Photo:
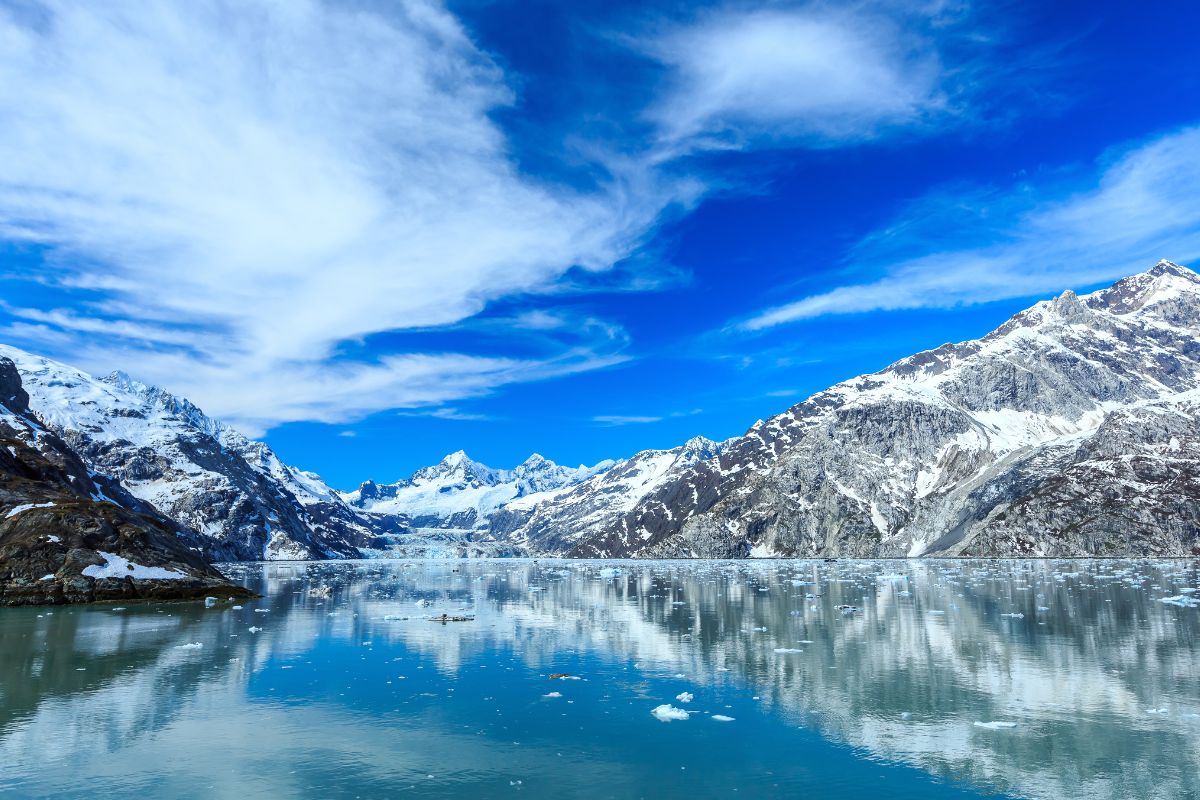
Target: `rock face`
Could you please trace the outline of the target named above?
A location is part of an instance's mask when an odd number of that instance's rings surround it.
[[[1200,275],[1163,261],[1150,270],[1083,298],[1070,292],[1031,307],[980,340],[943,346],[905,359],[879,372],[845,381],[752,428],[744,435],[685,458],[682,453],[648,482],[631,477],[668,457],[651,451],[619,463],[603,475],[522,509],[513,503],[493,518],[493,529],[537,552],[610,557],[881,556],[1200,556]]]
[[[29,413],[28,400],[14,362],[0,357],[0,605],[49,604],[146,598],[183,599],[208,595],[245,596],[250,592],[229,582],[200,556],[196,537],[124,490],[119,484],[91,471],[63,440],[39,424]]]
[[[374,545],[378,534],[395,527],[391,520],[358,513],[315,475],[287,466],[267,447],[210,418],[188,401],[116,373],[99,379],[65,365],[0,344],[0,355],[10,358],[19,368],[32,413],[41,424],[62,438],[94,472],[109,476],[181,527],[193,531],[205,556],[213,560],[316,559],[359,556],[359,548]]]

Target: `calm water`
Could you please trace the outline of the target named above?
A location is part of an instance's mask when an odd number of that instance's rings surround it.
[[[183,605],[0,610],[0,795],[16,797],[526,797],[703,797],[942,798],[1005,797],[1200,798],[1200,608],[1160,603],[1200,586],[1194,562],[658,562],[373,562],[232,566],[226,570],[265,596],[242,607]],[[471,622],[437,624],[426,617],[443,613],[474,613]],[[665,704],[692,713],[662,722],[651,711]]]

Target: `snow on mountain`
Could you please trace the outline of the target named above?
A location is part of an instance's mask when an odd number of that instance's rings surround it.
[[[252,440],[204,414],[190,402],[116,372],[101,379],[52,360],[0,344],[0,355],[12,359],[20,372],[35,416],[71,446],[95,472],[115,478],[129,491],[181,525],[198,533],[207,555],[215,559],[270,559],[358,557],[360,547],[374,543],[378,522],[359,514],[316,476],[285,465],[265,444]]]
[[[498,510],[514,502],[528,501],[579,483],[607,470],[614,462],[604,461],[592,467],[564,467],[535,454],[512,470],[493,469],[471,459],[461,450],[445,457],[439,464],[419,470],[408,479],[381,485],[368,480],[356,490],[342,495],[343,500],[356,508],[378,515],[395,518],[406,527],[469,529],[487,526],[488,517]]]
[[[529,508],[514,504],[493,519],[493,528],[534,551],[584,556],[667,557],[971,555],[1186,555],[1200,553],[1200,470],[1195,393],[1200,386],[1200,276],[1176,264],[1161,262],[1152,269],[1082,298],[1070,292],[1032,306],[980,340],[947,345],[906,358],[878,372],[839,383],[692,460],[662,468],[667,456],[654,450],[641,453],[591,480]],[[654,473],[654,480],[621,482],[621,476]]]

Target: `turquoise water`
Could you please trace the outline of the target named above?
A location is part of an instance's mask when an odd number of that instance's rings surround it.
[[[1194,562],[528,562],[376,562],[228,565],[225,571],[265,596],[245,603],[142,605],[0,610],[0,797],[397,797],[652,798],[697,797],[947,798],[1006,797],[1188,798],[1200,796],[1200,609],[1185,603],[1200,583]],[[441,613],[474,615],[469,622],[431,623]]]

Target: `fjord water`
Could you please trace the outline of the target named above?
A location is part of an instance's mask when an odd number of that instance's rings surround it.
[[[515,561],[390,561],[225,565],[224,571],[264,595],[243,603],[142,605],[0,610],[0,795],[16,797],[560,797],[850,797],[927,798],[1016,797],[1183,798],[1200,796],[1200,611],[1185,602],[1200,584],[1196,562],[949,561],[927,562],[583,562]],[[689,712],[685,719],[661,720],[651,712],[662,704]],[[444,613],[474,615],[473,621],[441,624],[427,618]]]

